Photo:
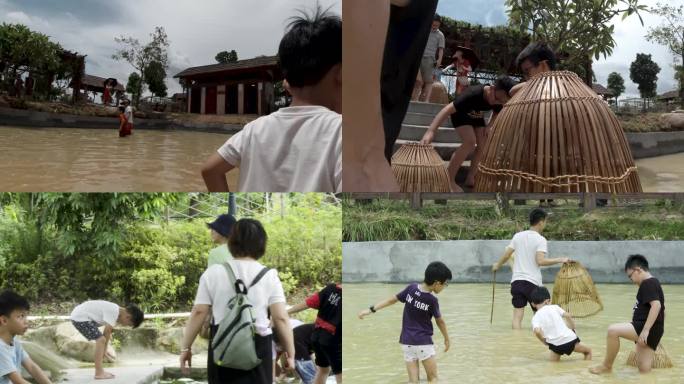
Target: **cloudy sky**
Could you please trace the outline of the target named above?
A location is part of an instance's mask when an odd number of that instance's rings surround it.
[[[127,62],[118,62],[110,58],[118,46],[113,37],[124,35],[134,37],[145,43],[156,26],[164,26],[171,44],[169,52],[170,64],[167,81],[170,94],[182,90],[177,80],[171,77],[187,67],[213,64],[216,53],[225,50],[236,50],[240,59],[276,54],[279,42],[285,30],[288,18],[295,15],[297,8],[312,9],[316,1],[306,0],[115,0],[0,0],[0,22],[20,23],[47,35],[67,49],[87,55],[86,73],[103,77],[114,77],[125,82],[133,69]],[[330,7],[337,14],[341,14],[341,0],[318,0],[323,8]]]
[[[633,15],[621,22],[620,17],[614,19],[615,29],[614,37],[616,44],[613,54],[605,59],[603,57],[594,64],[594,69],[598,83],[606,85],[609,73],[614,72],[620,73],[625,81],[626,92],[620,97],[639,97],[638,86],[629,79],[629,66],[636,58],[637,53],[652,53],[652,59],[660,65],[661,71],[658,76],[658,86],[657,90],[659,94],[677,89],[677,84],[673,77],[675,72],[672,67],[673,59],[666,47],[647,42],[645,38],[649,28],[658,26],[661,22],[661,17],[647,13],[641,13],[645,25],[642,26],[637,16]],[[490,26],[507,24],[506,11],[503,0],[440,0],[438,7],[438,13],[460,20]],[[658,0],[641,0],[642,4],[653,6],[657,4]],[[675,6],[684,4],[684,0],[666,0]]]

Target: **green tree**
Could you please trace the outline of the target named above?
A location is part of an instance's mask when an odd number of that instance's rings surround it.
[[[59,71],[61,61],[58,54],[63,50],[59,44],[51,42],[48,36],[38,32],[34,32],[24,25],[18,24],[9,24],[3,23],[0,27],[0,70],[5,80],[5,87],[11,86],[17,75],[21,75],[27,72],[50,73]]]
[[[638,84],[638,87],[641,97],[648,100],[656,96],[658,73],[660,72],[660,68],[657,63],[653,62],[650,54],[638,53],[635,61],[630,64],[630,78],[634,83]]]
[[[681,63],[681,65],[675,65],[675,78],[679,83],[679,93],[681,106],[684,108],[684,84],[681,80],[681,69],[684,64],[684,6],[681,5],[677,7],[662,3],[658,3],[656,7],[652,8],[652,12],[664,18],[664,23],[655,28],[650,28],[646,37],[648,41],[655,42],[661,45],[667,46],[673,56],[675,63]]]
[[[166,72],[162,64],[156,61],[153,61],[146,67],[145,72],[145,80],[148,87],[151,93],[156,96],[161,97],[167,97],[167,87],[165,83]]]
[[[607,81],[608,89],[614,94],[616,103],[619,96],[625,91],[624,80],[620,74],[616,72],[613,72],[609,74]]]
[[[139,74],[133,71],[129,76],[126,87],[126,92],[131,94],[134,100],[138,100],[142,91],[142,80]]]
[[[156,27],[155,32],[150,35],[151,41],[143,46],[138,39],[123,36],[115,38],[115,41],[122,46],[111,57],[116,60],[125,60],[138,71],[142,85],[147,84],[145,77],[145,71],[152,62],[158,62],[165,71],[168,67],[168,48],[170,44],[166,33],[163,27]],[[143,89],[135,98],[135,105],[138,106]]]
[[[220,52],[215,56],[215,60],[219,63],[223,63],[222,64],[234,62],[238,61],[238,56],[236,51],[234,50],[229,51],[231,52],[225,51]]]
[[[647,6],[639,4],[639,0],[506,0],[510,25],[531,32],[534,40],[542,40],[548,42],[561,57],[566,57],[561,64],[560,68],[574,71],[581,75],[587,85],[592,86],[593,79],[592,60],[611,55],[615,46],[615,41],[612,36],[614,29],[614,25],[609,25],[614,16],[622,15],[623,19],[633,14],[637,14],[641,21],[640,11],[647,11]]]

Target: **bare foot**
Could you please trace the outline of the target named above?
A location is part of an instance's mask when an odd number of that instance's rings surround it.
[[[464,192],[462,188],[455,183],[450,183],[450,186],[451,192],[459,193],[463,193]]]
[[[612,368],[605,367],[604,365],[600,365],[600,366],[593,367],[589,369],[590,372],[594,374],[599,374],[610,373],[612,370]]]
[[[592,352],[590,351],[591,352],[584,353],[584,360],[591,360],[592,358]]]
[[[101,380],[102,379],[112,379],[116,376],[114,374],[107,372],[103,371],[102,373],[98,374],[95,375],[95,379]]]

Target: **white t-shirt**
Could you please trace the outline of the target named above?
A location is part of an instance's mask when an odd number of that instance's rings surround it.
[[[253,192],[341,192],[342,184],[342,115],[321,106],[300,106],[283,108],[267,116],[261,117],[249,123],[239,132],[233,136],[218,150],[218,154],[228,163],[240,169],[238,191]]]
[[[531,321],[532,325],[532,329],[539,328],[542,330],[547,343],[557,346],[571,342],[577,338],[576,334],[569,328],[567,326],[562,317],[565,312],[562,308],[557,305],[545,305],[536,312]]]
[[[94,321],[99,325],[109,325],[113,327],[115,326],[119,315],[119,305],[111,302],[100,300],[94,300],[90,301],[87,301],[77,306],[72,312],[70,316],[71,320],[78,322]]]
[[[511,282],[518,280],[526,280],[538,286],[542,286],[542,279],[541,270],[536,260],[536,252],[542,252],[547,253],[547,240],[537,232],[532,230],[527,230],[515,234],[508,247],[515,251],[515,256],[513,268],[513,272]]]
[[[125,108],[124,114],[127,120],[127,122],[133,124],[134,116],[132,105],[131,107],[130,105]]]
[[[261,278],[257,284],[250,288],[249,287],[255,277],[265,266],[254,260],[233,260],[229,261],[237,278],[243,280],[248,287],[248,296],[254,308],[255,324],[257,332],[262,336],[271,335],[270,322],[267,316],[267,310],[270,305],[277,303],[286,303],[284,292],[276,270],[272,268]],[[215,324],[219,323],[225,317],[228,301],[235,296],[234,285],[229,283],[229,278],[224,266],[220,264],[216,264],[209,267],[201,276],[197,293],[194,304],[202,304],[211,305]]]

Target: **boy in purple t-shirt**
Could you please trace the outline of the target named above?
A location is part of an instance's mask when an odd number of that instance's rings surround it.
[[[416,283],[409,284],[406,288],[396,295],[389,298],[360,312],[358,317],[362,319],[368,315],[399,301],[405,304],[404,308],[400,341],[403,350],[410,383],[419,383],[419,362],[422,362],[430,383],[438,381],[435,348],[432,340],[433,330],[432,320],[433,316],[444,338],[445,352],[449,349],[450,344],[445,322],[439,309],[438,299],[434,294],[440,293],[447,285],[452,276],[451,271],[443,262],[431,262],[426,269],[424,281],[420,284]]]

